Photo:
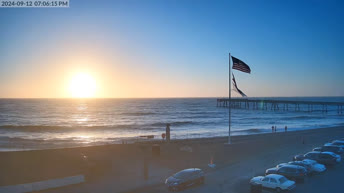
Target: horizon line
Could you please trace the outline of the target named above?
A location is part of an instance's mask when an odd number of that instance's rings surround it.
[[[92,97],[86,98],[88,97],[83,98],[65,97],[55,97],[57,98],[51,97],[7,97],[0,97],[0,101],[2,99],[80,99],[78,100],[83,99],[188,99],[207,98],[228,98],[228,96],[221,96],[217,97]],[[253,96],[251,97],[230,97],[233,98],[288,98],[315,97],[313,98],[318,97],[344,97],[344,96]]]

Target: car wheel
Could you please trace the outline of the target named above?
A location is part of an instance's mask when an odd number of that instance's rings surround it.
[[[281,188],[277,187],[275,190],[277,191],[275,192],[279,192],[278,193],[282,191]]]

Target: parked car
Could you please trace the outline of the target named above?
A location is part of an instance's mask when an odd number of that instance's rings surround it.
[[[299,181],[303,182],[305,178],[307,175],[307,171],[304,167],[300,166],[286,164],[286,165],[279,167],[271,168],[266,170],[265,175],[273,174],[277,174],[282,175],[286,177],[291,180]]]
[[[324,146],[315,148],[314,147],[313,151],[328,152],[332,152],[339,155],[343,154],[344,152],[343,148],[337,145],[333,145],[327,144],[327,145],[325,144]]]
[[[287,190],[291,190],[295,188],[296,186],[294,181],[289,180],[285,177],[281,175],[275,174],[270,174],[266,176],[261,176],[253,177],[250,181],[251,184],[261,184],[263,188],[267,188],[276,190],[276,192],[279,192]]]
[[[344,148],[344,141],[342,140],[335,140],[330,143],[326,143],[325,145],[334,145],[339,146],[343,148]]]
[[[203,184],[205,179],[204,174],[204,173],[201,169],[197,168],[190,168],[178,172],[175,174],[171,176],[166,179],[165,183],[169,190],[174,191],[181,190],[185,188],[189,187],[196,184]]]
[[[309,174],[321,173],[322,172],[326,171],[326,167],[322,164],[320,164],[313,160],[307,159],[305,159],[301,161],[294,161],[288,162],[288,164],[297,165],[303,166],[303,167],[307,168]]]
[[[300,166],[305,168],[307,172],[307,175],[311,174],[311,166],[312,168],[311,164],[307,163],[308,162],[298,161],[292,161],[287,163],[290,165],[293,165]]]
[[[326,165],[334,165],[340,162],[341,161],[341,157],[339,155],[335,154],[332,152],[325,152],[311,151],[313,152],[309,152],[303,155],[297,155],[294,157],[294,161],[301,161],[305,159],[308,159],[313,160],[319,163]]]
[[[310,167],[312,166],[305,164],[298,164],[295,162],[303,162],[301,161],[293,161],[291,162],[278,164],[276,167],[277,168],[278,168],[289,165],[297,165],[305,168],[308,176],[309,173],[310,175],[311,170],[310,172]]]

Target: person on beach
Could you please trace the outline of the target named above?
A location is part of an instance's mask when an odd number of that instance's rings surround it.
[[[287,132],[287,126],[285,126],[285,132]]]
[[[272,126],[272,134],[274,131],[274,126]]]

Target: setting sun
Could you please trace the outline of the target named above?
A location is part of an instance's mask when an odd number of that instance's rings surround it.
[[[69,89],[72,97],[79,98],[88,98],[93,97],[95,96],[96,88],[96,82],[94,78],[90,75],[86,73],[81,73],[77,74],[71,79]]]

